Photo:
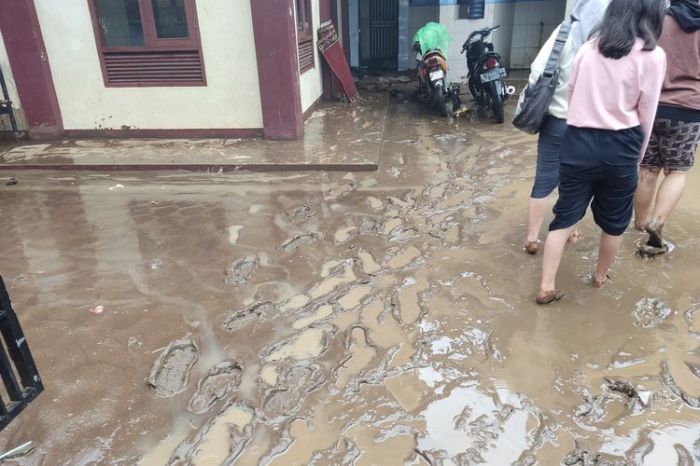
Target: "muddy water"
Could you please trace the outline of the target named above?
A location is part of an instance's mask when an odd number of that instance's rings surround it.
[[[221,465],[540,465],[577,464],[687,465],[700,462],[700,295],[696,270],[700,259],[700,175],[693,171],[688,193],[665,230],[676,249],[652,261],[634,256],[638,234],[629,232],[613,270],[613,284],[597,292],[588,285],[595,258],[596,230],[589,217],[582,224],[584,239],[566,251],[560,275],[568,299],[545,309],[532,304],[541,261],[522,252],[526,201],[534,166],[534,140],[513,130],[467,120],[448,124],[396,99],[390,105],[380,172],[365,174],[304,174],[231,176],[19,174],[20,185],[0,188],[2,270],[48,389],[0,437],[3,449],[33,439],[38,450],[9,464]],[[102,315],[88,312],[95,305],[105,306]]]

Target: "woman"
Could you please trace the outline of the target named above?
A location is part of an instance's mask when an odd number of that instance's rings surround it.
[[[648,245],[657,248],[657,252],[665,252],[662,236],[662,226],[682,196],[685,186],[687,171],[692,168],[700,136],[700,6],[697,0],[672,0],[665,20],[663,33],[658,44],[666,49],[668,66],[649,146],[641,163],[640,182],[635,198],[635,228],[649,233]],[[656,187],[659,174],[662,169],[665,175],[657,193]],[[656,203],[652,216],[648,213],[656,191]]]
[[[637,185],[638,165],[648,143],[664,78],[666,65],[665,52],[655,44],[661,34],[665,12],[665,0],[611,0],[595,39],[584,44],[576,57],[570,80],[568,126],[564,137],[561,155],[559,197],[554,209],[555,216],[545,243],[541,285],[535,301],[540,304],[547,304],[565,297],[555,285],[556,274],[567,240],[577,222],[583,218],[591,201],[595,221],[602,230],[600,241],[598,262],[593,277],[593,287],[600,288],[609,280],[608,272],[620,245],[621,237],[631,221],[634,195]]]
[[[573,24],[560,58],[559,67],[559,82],[539,136],[536,174],[528,209],[528,232],[524,247],[529,254],[537,254],[539,247],[539,235],[548,205],[547,198],[559,184],[560,150],[565,130],[568,107],[567,95],[570,76],[576,54],[581,47],[588,39],[592,31],[602,19],[609,0],[579,0],[571,14]],[[558,27],[548,39],[532,64],[529,82],[534,85],[544,70],[559,32]],[[571,239],[576,240],[579,235],[574,233]]]

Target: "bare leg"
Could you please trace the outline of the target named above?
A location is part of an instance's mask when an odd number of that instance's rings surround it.
[[[646,168],[641,168],[639,174],[639,184],[636,192],[634,201],[635,215],[635,229],[643,231],[646,224],[649,219],[649,213],[656,189],[657,181],[660,169],[656,168],[652,169]]]
[[[683,193],[686,182],[686,173],[682,171],[672,171],[667,173],[659,188],[656,199],[656,203],[652,220],[656,221],[658,225],[663,225],[668,217],[679,201]]]
[[[622,241],[622,235],[618,236],[612,236],[602,231],[600,240],[598,261],[594,277],[594,283],[603,284],[606,280],[609,269],[614,261],[620,245]]]
[[[573,226],[568,228],[552,231],[549,233],[545,242],[544,250],[542,274],[542,279],[540,287],[540,294],[542,294],[556,290],[556,276],[564,249],[567,243],[568,239],[574,228]]]
[[[527,242],[535,242],[539,239],[539,235],[549,203],[547,198],[530,198],[528,210],[528,227]]]

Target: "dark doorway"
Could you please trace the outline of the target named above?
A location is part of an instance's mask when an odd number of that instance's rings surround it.
[[[361,66],[376,70],[396,70],[398,66],[398,21],[399,5],[398,0],[360,0],[360,58]]]

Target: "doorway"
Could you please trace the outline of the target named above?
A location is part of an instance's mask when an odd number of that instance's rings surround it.
[[[359,5],[360,47],[360,66],[374,70],[396,70],[398,66],[399,8],[399,0],[360,0]]]

